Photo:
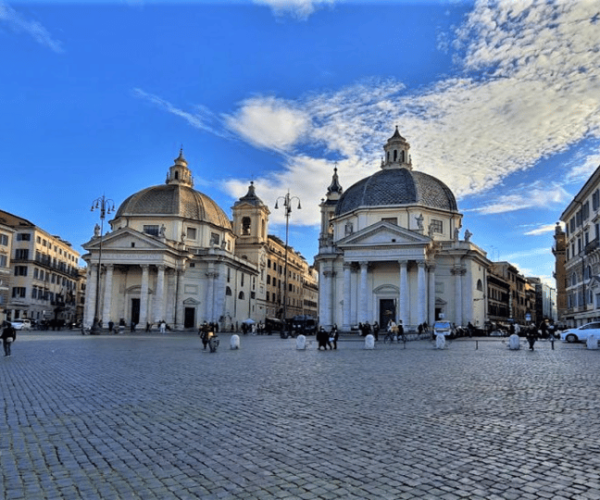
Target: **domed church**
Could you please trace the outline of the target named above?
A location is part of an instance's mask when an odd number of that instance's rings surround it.
[[[378,172],[357,182],[345,191],[341,187],[336,167],[331,183],[321,204],[321,228],[318,253],[315,263],[319,271],[319,323],[326,327],[336,324],[341,331],[348,331],[359,323],[378,323],[384,327],[390,320],[401,321],[405,328],[412,329],[425,322],[431,324],[440,318],[465,327],[469,322],[482,329],[485,321],[485,295],[487,270],[490,263],[482,250],[470,241],[471,233],[467,230],[461,240],[462,216],[459,212],[454,194],[441,180],[413,169],[409,142],[396,131],[384,146],[385,154]]]
[[[193,189],[193,179],[182,151],[169,170],[165,184],[143,189],[127,198],[119,207],[110,223],[111,231],[101,237],[99,227],[93,238],[83,246],[88,253],[82,257],[88,264],[88,283],[83,324],[90,327],[95,316],[106,326],[111,321],[117,325],[122,320],[128,325],[135,323],[140,329],[163,320],[175,328],[196,328],[203,321],[220,323],[221,328],[229,328],[251,317],[254,304],[252,299],[260,266],[235,255],[236,235],[228,216],[210,197]],[[98,265],[100,259],[102,273],[98,281]]]

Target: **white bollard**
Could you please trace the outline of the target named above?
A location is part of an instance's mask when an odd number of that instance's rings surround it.
[[[509,349],[512,350],[519,350],[520,348],[520,340],[519,336],[515,333],[516,334],[512,334],[509,338]]]
[[[365,344],[364,348],[367,349],[374,349],[375,344],[375,340],[373,335],[372,334],[368,334],[365,338]]]
[[[588,337],[587,344],[587,349],[593,350],[597,350],[598,348],[598,339],[595,335],[591,335]]]
[[[231,336],[230,343],[230,347],[232,350],[241,348],[240,347],[240,339],[239,335],[235,334]]]
[[[299,350],[305,350],[306,348],[306,337],[303,335],[298,335],[298,337],[296,339],[296,349]]]
[[[444,335],[436,335],[436,348],[439,349],[444,349],[446,344],[446,340]]]

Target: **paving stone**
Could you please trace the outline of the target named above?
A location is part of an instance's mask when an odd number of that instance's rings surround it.
[[[425,341],[408,342],[406,346],[377,344],[374,351],[364,351],[362,342],[341,338],[337,352],[297,351],[293,341],[273,336],[242,336],[240,350],[221,349],[213,355],[199,349],[196,334],[174,333],[164,336],[140,334],[86,337],[70,332],[23,332],[10,360],[0,360],[0,390],[6,407],[0,414],[0,486],[9,500],[51,499],[268,499],[343,500],[362,499],[519,499],[600,499],[600,456],[597,388],[600,384],[599,353],[578,345],[556,343],[554,352],[542,342],[536,351],[509,351],[500,339],[479,339],[479,350],[474,350],[474,340],[457,340],[441,353]],[[221,346],[230,345],[224,333]]]

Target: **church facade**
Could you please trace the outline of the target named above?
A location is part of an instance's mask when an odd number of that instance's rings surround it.
[[[269,210],[256,194],[254,184],[250,185],[248,193],[234,204],[232,221],[210,197],[194,189],[192,174],[181,152],[167,173],[166,183],[144,189],[128,197],[118,208],[113,219],[109,221],[111,230],[103,236],[98,228],[91,240],[82,246],[88,252],[81,257],[87,262],[88,282],[84,312],[84,326],[92,326],[95,317],[105,327],[110,323],[137,324],[140,329],[164,321],[173,329],[193,329],[204,322],[217,323],[222,331],[239,329],[242,322],[264,322],[267,316],[281,314],[281,293],[270,292],[270,268],[281,261],[271,254],[284,255],[275,238],[268,234]],[[305,293],[295,287],[293,278],[302,283],[309,282],[314,271],[299,254],[288,248],[290,273],[288,303],[300,305],[291,312],[306,312],[300,304]]]
[[[358,322],[385,325],[391,320],[399,321],[409,329],[426,322],[430,324],[441,318],[464,327],[469,323],[482,329],[485,322],[487,275],[490,263],[483,251],[470,240],[471,235],[468,229],[460,239],[462,220],[454,195],[444,183],[432,176],[413,170],[409,144],[397,129],[384,147],[385,154],[380,171],[356,183],[344,192],[336,168],[326,195],[321,204],[321,228],[318,253],[315,263],[319,271],[319,319],[322,326],[329,327],[335,324],[341,331],[350,331]]]

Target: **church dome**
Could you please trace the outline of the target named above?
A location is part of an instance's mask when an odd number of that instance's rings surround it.
[[[441,210],[458,211],[456,200],[452,192],[443,182],[432,176],[425,173],[404,169],[382,170],[358,182],[349,188],[341,197],[336,206],[336,215],[346,214],[359,208],[398,205],[421,205]]]
[[[432,176],[412,169],[412,161],[409,152],[410,146],[406,139],[400,135],[397,126],[394,135],[389,139],[384,147],[385,157],[381,166],[382,170],[356,183],[343,193],[336,205],[335,215],[339,216],[361,208],[378,207],[398,205],[419,205],[436,209],[455,212],[458,210],[456,200],[452,192],[443,182]]]
[[[210,223],[222,228],[231,229],[231,223],[224,211],[208,196],[189,187],[175,184],[168,184],[146,188],[130,196],[122,203],[117,212],[115,218],[127,216],[175,216]]]
[[[225,229],[232,230],[231,222],[223,210],[208,196],[193,189],[193,181],[191,172],[188,168],[187,163],[181,151],[173,166],[169,168],[166,184],[146,188],[128,197],[121,205],[117,211],[115,218],[133,216],[163,216],[170,217],[174,216],[212,224]]]

